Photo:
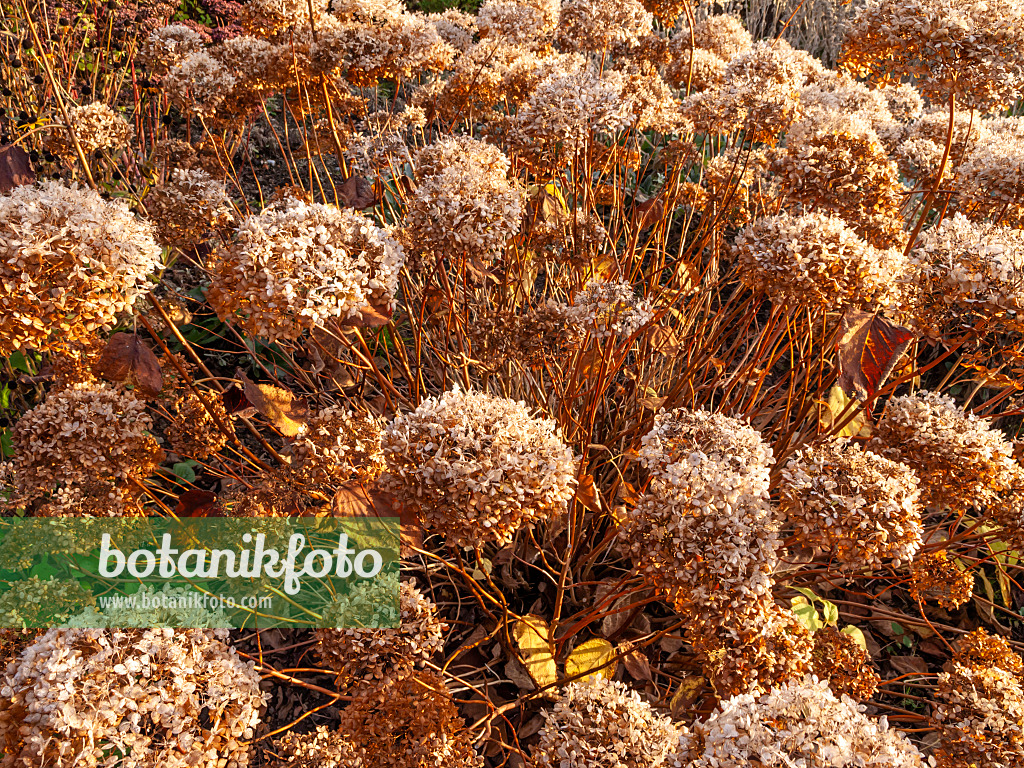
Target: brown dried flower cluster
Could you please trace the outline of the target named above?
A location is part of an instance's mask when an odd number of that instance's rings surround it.
[[[201,242],[209,231],[222,229],[235,222],[224,183],[214,179],[202,169],[182,169],[174,168],[166,183],[156,186],[145,199],[147,213],[155,227],[158,241],[185,250]]]
[[[218,453],[225,447],[234,434],[233,428],[221,398],[209,392],[205,392],[200,395],[190,391],[186,391],[175,396],[168,405],[171,418],[169,425],[164,429],[164,434],[172,450],[182,456],[202,460]]]
[[[560,4],[558,0],[527,0],[523,2],[515,0],[486,0],[479,9],[476,20],[481,38],[498,39],[509,44],[530,47],[538,47],[550,44],[558,25],[560,14]]]
[[[211,282],[206,297],[222,319],[237,322],[249,333],[269,340],[298,338],[303,332],[332,319],[346,320],[366,309],[390,311],[404,257],[401,246],[367,217],[352,210],[287,198],[242,221],[231,244],[216,250],[210,260]]]
[[[784,468],[781,474],[780,507],[796,530],[802,543],[819,548],[831,554],[842,568],[876,568],[890,563],[895,567],[911,561],[921,545],[922,525],[917,476],[908,466],[863,449],[857,444],[842,438],[831,438],[801,450]]]
[[[858,700],[871,699],[877,690],[880,678],[870,665],[870,657],[865,649],[861,647],[853,637],[830,626],[819,628],[813,635],[814,641],[812,671],[820,680],[826,680],[833,693],[838,697],[846,696]]]
[[[1012,0],[993,0],[978,3],[971,0],[873,0],[856,14],[846,34],[840,63],[847,71],[876,83],[898,82],[905,77],[913,78],[919,90],[931,101],[941,103],[952,97],[972,108],[987,111],[998,110],[1024,95],[1024,9]]]
[[[472,547],[487,541],[508,542],[521,526],[562,514],[574,491],[576,466],[572,450],[564,444],[553,421],[533,417],[525,404],[476,392],[463,392],[455,388],[439,396],[425,399],[414,412],[397,415],[387,428],[381,441],[388,470],[380,479],[380,487],[396,496],[399,504],[419,512],[423,525],[444,534],[449,543]]]
[[[320,658],[337,676],[340,683],[357,688],[361,696],[388,696],[394,684],[411,676],[432,655],[442,649],[446,625],[437,618],[436,606],[416,588],[412,580],[400,583],[399,600],[399,625],[397,629],[315,629]],[[376,602],[375,609],[382,602],[379,595],[355,594],[346,599],[346,605],[337,607],[347,616],[356,615],[361,609],[353,605],[361,600],[369,605]],[[365,584],[354,586],[357,593],[366,593]]]
[[[574,297],[572,305],[563,310],[567,319],[581,329],[597,338],[617,337],[628,338],[654,319],[654,315],[650,303],[637,297],[632,286],[628,283],[603,280],[597,280],[588,284]]]
[[[37,510],[36,514],[69,514],[75,512],[106,516],[124,514],[127,493],[135,493],[134,484],[151,474],[164,455],[148,430],[153,425],[144,405],[129,392],[102,384],[83,384],[49,395],[43,403],[25,413],[14,426],[11,439],[16,453],[12,460],[15,493],[9,503],[21,506],[42,503],[46,509]]]
[[[161,251],[153,239],[152,226],[133,217],[124,201],[103,200],[98,193],[90,189],[50,181],[32,185],[23,185],[0,197],[0,326],[0,356],[27,346],[45,350],[56,339],[64,343],[88,337],[97,329],[109,330],[118,316],[132,307],[148,275],[159,268]]]
[[[951,768],[972,765],[994,768],[999,766],[1020,764],[1024,757],[1024,688],[1022,678],[1024,663],[1003,638],[989,635],[982,628],[960,638],[960,650],[939,676],[938,701],[933,711],[933,718],[940,728],[940,745],[937,755],[940,766]]]
[[[652,33],[653,17],[638,0],[566,0],[562,6],[556,40],[562,49],[568,51],[601,52],[611,49],[627,49],[639,45],[642,38]]]
[[[669,717],[655,713],[650,705],[624,684],[595,675],[590,678],[569,683],[561,692],[553,708],[543,711],[544,725],[540,731],[540,739],[532,753],[537,765],[546,768],[667,768],[676,764],[679,755],[684,752],[689,736],[686,728],[676,726]]]
[[[357,414],[339,407],[331,407],[312,417],[301,426],[298,435],[292,443],[292,452],[295,460],[292,468],[293,482],[315,485],[341,485],[352,481],[368,484],[375,482],[385,467],[381,450],[381,435],[384,424],[382,419],[368,415]]]
[[[534,308],[523,315],[500,311],[484,313],[477,317],[469,331],[468,336],[472,345],[472,355],[481,361],[481,366],[491,370],[497,370],[510,361],[516,361],[526,367],[539,366],[583,342],[585,332],[573,323],[565,306],[552,301]]]
[[[732,246],[741,270],[741,279],[754,290],[763,291],[780,303],[823,308],[834,310],[850,306],[859,307],[885,303],[893,291],[896,279],[907,271],[907,261],[898,249],[879,249],[866,242],[842,219],[822,213],[797,214],[783,213],[757,220],[738,234]]]
[[[972,572],[963,568],[950,559],[946,550],[920,554],[911,565],[911,576],[910,593],[913,599],[922,602],[933,601],[950,610],[958,608],[970,600],[973,594],[974,584],[974,576]]]
[[[248,765],[249,748],[264,700],[255,670],[222,642],[227,632],[160,629],[129,631],[108,631],[92,629],[50,630],[29,646],[3,676],[0,700],[0,744],[4,749],[3,768],[25,768],[42,765],[73,765],[93,768],[110,764],[111,757],[128,766],[179,768],[215,768]]]
[[[970,151],[959,165],[954,183],[959,210],[973,221],[990,221],[995,224],[1024,229],[1024,133],[1016,125],[1016,120],[992,120],[985,122],[990,138]]]
[[[63,127],[53,130],[47,142],[47,146],[53,153],[69,163],[77,159],[76,139],[87,159],[98,151],[117,150],[127,147],[135,137],[134,129],[123,116],[101,101],[82,106],[76,106],[69,110],[70,130]]]

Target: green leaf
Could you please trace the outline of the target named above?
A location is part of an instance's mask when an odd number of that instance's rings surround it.
[[[802,595],[812,602],[816,600],[821,599],[811,590],[806,588],[794,587],[790,587],[795,591]]]
[[[177,476],[187,483],[193,483],[197,477],[192,467],[195,462],[191,460],[187,462],[180,462],[173,465],[172,470],[176,476]]]
[[[823,626],[817,611],[812,604],[802,597],[798,597],[791,600],[791,607],[798,620],[807,628],[809,632],[814,633]]]
[[[0,429],[0,458],[8,458],[13,456],[15,452],[14,452],[11,434],[9,428]]]
[[[14,369],[22,372],[28,375],[34,375],[34,371],[31,367],[29,362],[25,355],[22,351],[16,351],[8,358],[11,365]]]
[[[830,625],[834,626],[838,623],[839,614],[838,607],[829,601],[822,599],[821,600],[823,607],[824,621],[825,625]]]
[[[40,562],[33,567],[30,571],[30,576],[35,576],[42,580],[47,580],[58,572],[56,568],[51,564],[47,562]]]

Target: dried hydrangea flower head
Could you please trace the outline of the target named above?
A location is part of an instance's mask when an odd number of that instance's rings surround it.
[[[660,75],[655,67],[641,62],[630,65],[624,69],[625,79],[623,90],[623,97],[629,104],[635,119],[634,126],[639,131],[653,130],[662,134],[692,134],[692,126],[682,113],[680,105],[666,82]]]
[[[934,185],[945,149],[949,117],[942,110],[928,111],[914,122],[892,133],[885,139],[895,151],[895,158],[903,174],[926,188]],[[956,172],[960,161],[977,148],[984,146],[991,140],[991,134],[986,125],[969,111],[959,110],[955,113],[953,134],[947,165],[947,173],[952,174]]]
[[[957,609],[972,598],[974,586],[974,574],[969,570],[961,568],[955,560],[950,560],[946,550],[920,554],[911,565],[910,595],[913,599],[920,602],[932,601],[949,610]]]
[[[382,419],[370,415],[356,414],[341,407],[331,407],[313,416],[300,426],[300,430],[290,446],[295,460],[293,474],[300,475],[300,482],[327,485],[339,485],[353,481],[368,485],[374,483],[385,467],[381,450],[381,435],[384,424]]]
[[[380,480],[380,487],[396,496],[399,504],[418,511],[425,527],[444,533],[449,543],[461,546],[475,546],[485,542],[507,543],[520,526],[562,514],[574,492],[576,465],[572,450],[563,441],[553,420],[533,417],[525,404],[479,392],[463,392],[455,388],[438,397],[426,398],[415,411],[396,416],[384,433],[382,444],[388,469]]]
[[[908,123],[920,118],[924,110],[924,101],[919,91],[909,83],[899,83],[890,85],[880,90],[882,94],[886,99],[887,105],[891,114],[895,120],[901,123]]]
[[[11,436],[15,454],[11,461],[14,472],[15,502],[27,503],[63,489],[69,502],[80,494],[96,496],[97,484],[108,487],[107,516],[122,513],[121,498],[114,490],[115,485],[143,479],[152,473],[164,455],[148,430],[153,425],[144,404],[129,392],[100,383],[78,385],[49,395],[43,403],[24,413],[14,426]]]
[[[706,162],[702,168],[700,183],[685,182],[683,186],[688,198],[687,205],[703,218],[718,222],[721,227],[739,228],[778,209],[780,189],[776,179],[768,174],[769,160],[764,149],[748,150],[737,148],[730,148]]]
[[[698,93],[717,88],[724,83],[727,62],[716,54],[710,51],[698,48],[691,51],[684,51],[674,56],[670,64],[666,67],[665,78],[668,83],[683,90],[689,85],[689,93]]]
[[[523,315],[506,311],[481,312],[473,322],[468,333],[473,357],[477,359],[482,370],[495,371],[510,361],[516,361],[526,367],[542,366],[544,362],[569,351],[584,342],[585,332],[568,316],[567,307],[549,299],[547,303],[532,309]]]
[[[850,306],[869,306],[886,301],[895,288],[896,278],[907,271],[907,261],[898,249],[878,249],[863,240],[840,218],[822,213],[797,214],[784,213],[757,220],[739,233],[734,241],[733,250],[738,262],[741,280],[754,290],[766,292],[772,299],[781,303],[834,310]]]
[[[946,670],[938,676],[937,703],[934,707],[932,717],[940,729],[938,756],[940,766],[975,765],[989,767],[1019,765],[1024,761],[1024,689],[1019,673],[994,664],[964,664],[959,661],[947,663]]]
[[[653,17],[638,0],[566,0],[562,5],[556,38],[556,42],[562,50],[604,53],[614,48],[627,49],[639,45],[642,38],[651,34],[653,27]]]
[[[125,631],[51,629],[25,650],[4,676],[0,701],[0,744],[5,747],[0,766],[55,765],[97,766],[110,764],[107,755],[141,767],[202,768],[248,764],[249,748],[264,700],[252,662],[244,662],[223,641],[226,631],[156,629]]]
[[[319,656],[330,669],[335,672],[341,684],[358,688],[362,695],[376,691],[387,696],[387,689],[396,682],[412,675],[429,657],[442,649],[446,626],[437,616],[436,606],[416,588],[412,580],[400,583],[399,594],[399,628],[363,629],[315,629]],[[349,600],[345,607],[346,611],[358,610]],[[355,586],[355,590],[365,587],[365,583]],[[353,595],[352,600],[359,600],[361,595]]]
[[[426,18],[429,23],[433,24],[442,39],[459,51],[464,52],[474,45],[474,37],[478,30],[475,16],[463,12],[456,8],[449,8],[441,13],[428,14]]]
[[[144,287],[147,276],[159,268],[161,251],[154,240],[151,226],[133,216],[123,200],[105,200],[91,189],[49,181],[20,186],[0,198],[0,357],[22,348],[49,349],[52,344],[85,339],[98,329],[109,330],[120,313],[129,312]]]
[[[0,596],[0,623],[7,627],[35,627],[52,626],[68,619],[72,615],[95,603],[95,597],[76,580],[51,577],[44,581],[36,575],[13,583],[11,588]],[[7,665],[2,664],[0,671]]]
[[[420,181],[410,202],[406,223],[407,228],[424,249],[443,255],[466,254],[484,257],[500,251],[507,239],[519,232],[523,212],[521,191],[508,178],[509,158],[497,147],[466,136],[457,136],[443,139],[420,150],[415,157],[415,165]]]
[[[630,101],[622,97],[627,82],[621,72],[612,69],[601,73],[589,65],[567,62],[557,67],[538,85],[510,121],[508,141],[527,161],[550,174],[552,165],[559,166],[587,148],[593,134],[609,134],[626,128],[634,122]]]
[[[188,55],[169,69],[161,79],[161,88],[173,104],[187,114],[205,118],[212,118],[221,104],[234,88],[237,80],[227,67],[205,50],[198,50]]]
[[[1024,330],[1024,230],[984,223],[976,225],[961,213],[945,217],[938,225],[922,232],[910,256],[916,267],[916,280],[923,294],[924,311],[918,321],[923,324],[939,324],[950,321],[972,322],[979,316],[992,320],[1000,326],[1016,331]]]
[[[782,177],[787,199],[800,203],[815,211],[830,212],[844,221],[863,239],[877,248],[902,247],[905,239],[901,210],[905,189],[900,180],[899,170],[874,131],[867,113],[816,107],[807,116],[797,122],[788,133],[785,150],[779,152],[772,166],[772,171]]]
[[[187,389],[171,397],[169,405],[169,424],[164,430],[164,435],[174,452],[182,456],[202,460],[220,452],[234,436],[234,431],[221,397],[207,390],[200,395]]]
[[[424,768],[428,766],[448,768],[483,768],[484,760],[473,748],[473,735],[467,728],[450,691],[442,678],[430,671],[422,671],[399,682],[389,690],[387,701],[376,697],[358,697],[340,713],[339,733],[346,734],[351,746],[338,762],[339,768]]]
[[[571,682],[563,689],[553,707],[543,712],[544,724],[539,733],[539,741],[533,749],[533,757],[537,765],[546,768],[666,768],[675,764],[676,757],[686,752],[689,736],[685,726],[676,726],[668,716],[658,714],[638,694],[622,683],[609,680],[599,674],[582,680]]]
[[[865,715],[862,708],[847,698],[835,698],[826,682],[810,677],[781,686],[760,696],[742,694],[723,701],[708,719],[694,726],[694,747],[688,768],[787,768],[798,765],[802,768],[856,768],[863,766],[894,768],[924,768],[928,764],[921,753],[900,733],[890,730],[884,717],[876,720]]]
[[[904,77],[914,80],[919,90],[932,102],[941,103],[952,96],[965,106],[984,111],[997,111],[1024,95],[1024,10],[1015,0],[995,0],[980,3],[969,0],[874,0],[861,9],[853,19],[847,31],[840,60],[841,66],[856,76],[878,83],[897,82]]]
[[[656,585],[674,594],[677,605],[693,604],[699,610],[715,611],[714,606],[725,606],[737,616],[754,607],[755,600],[771,593],[773,571],[776,562],[777,524],[767,501],[769,468],[773,460],[771,450],[750,426],[724,415],[682,409],[657,415],[651,431],[643,437],[638,459],[651,473],[650,485],[625,524],[623,533],[636,566]]]
[[[959,637],[956,642],[955,662],[965,666],[995,667],[1003,669],[1018,677],[1024,676],[1024,659],[1012,649],[1007,640],[997,635],[991,635],[982,627]]]
[[[988,221],[1017,229],[1024,229],[1024,132],[990,125],[991,138],[983,145],[975,147],[958,167],[958,172],[953,182],[956,191],[957,209],[973,221]]]
[[[676,21],[685,11],[687,4],[684,0],[642,0],[643,7],[650,12],[656,19],[664,24],[666,28],[672,29]]]
[[[205,41],[202,35],[190,27],[179,23],[175,23],[153,30],[140,48],[139,57],[140,63],[147,67],[152,74],[158,78],[189,55],[203,49]]]
[[[880,678],[870,665],[870,657],[867,651],[849,634],[840,631],[831,625],[818,629],[813,636],[814,646],[812,654],[813,661],[812,668],[813,674],[822,680],[827,680],[829,687],[837,697],[847,696],[857,700],[866,700],[872,698],[877,690]]]
[[[870,450],[908,465],[914,469],[920,479],[921,499],[925,506],[946,506],[953,510],[964,510],[974,507],[983,508],[1006,490],[1005,483],[1008,464],[1013,464],[1011,444],[1001,432],[989,426],[985,420],[964,411],[951,397],[934,392],[921,392],[920,394],[895,397],[888,402],[885,414],[878,422],[869,446]]]
[[[728,585],[732,596],[722,596],[709,606],[692,603],[677,604],[677,609],[687,621],[686,638],[701,661],[704,675],[720,699],[743,693],[764,692],[788,681],[801,679],[812,670],[813,636],[792,611],[775,603],[770,593],[754,596],[737,591],[734,585]]]
[[[588,284],[574,297],[572,305],[565,310],[566,318],[596,338],[620,337],[629,338],[654,318],[652,307],[646,299],[638,298],[629,283],[599,279]]]
[[[509,44],[536,47],[550,44],[559,21],[561,7],[559,0],[526,0],[525,2],[513,0],[486,0],[479,8],[476,20],[481,38],[487,37],[501,40]]]
[[[749,51],[753,46],[753,39],[738,16],[722,14],[708,17],[697,22],[693,29],[693,43],[696,48],[709,51],[727,61],[740,54]],[[684,29],[676,32],[676,38],[688,45],[689,33]]]
[[[98,151],[115,151],[129,146],[135,137],[134,129],[121,114],[103,102],[94,102],[83,106],[73,106],[69,111],[72,138],[67,128],[61,127],[53,129],[47,139],[46,147],[66,163],[72,163],[78,159],[74,140],[76,139],[87,159]]]
[[[155,226],[158,242],[186,249],[200,243],[211,230],[221,230],[235,221],[224,182],[214,179],[202,169],[176,169],[172,170],[169,178],[165,183],[155,187],[145,198],[146,212]]]
[[[780,508],[794,527],[802,542],[830,553],[842,568],[869,569],[891,564],[895,567],[911,561],[922,544],[922,525],[917,476],[908,466],[863,449],[858,444],[844,438],[829,438],[800,451],[782,470],[780,488]]]
[[[351,763],[351,758],[354,748],[347,735],[323,725],[317,725],[315,731],[308,733],[300,733],[294,730],[289,730],[281,737],[273,741],[272,753],[275,759],[269,763],[270,768],[347,768]]]
[[[298,338],[303,332],[333,319],[345,320],[358,315],[362,309],[390,312],[404,256],[401,246],[386,231],[376,227],[371,219],[353,210],[287,198],[240,222],[234,242],[214,252],[210,259],[211,284],[206,296],[223,321],[239,323],[249,334],[270,340]]]
[[[239,19],[243,27],[253,35],[268,38],[291,27],[301,30],[309,27],[311,18],[309,10],[313,10],[312,23],[322,22],[330,7],[330,0],[255,0],[251,0],[245,3],[243,12]]]

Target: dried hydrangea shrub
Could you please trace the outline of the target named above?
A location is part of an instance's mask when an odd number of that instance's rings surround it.
[[[632,285],[628,283],[598,279],[589,283],[574,297],[572,305],[565,309],[566,317],[580,328],[598,339],[613,337],[628,338],[654,319],[653,309],[646,299],[638,298]]]
[[[163,453],[149,431],[152,425],[144,403],[127,391],[99,383],[75,386],[50,395],[39,405],[25,413],[15,424],[11,434],[14,456],[10,462],[14,476],[14,503],[29,503],[60,490],[65,491],[67,506],[81,495],[94,495],[100,486],[108,491],[98,501],[100,514],[117,515],[123,512],[123,500],[117,489],[118,485],[141,480],[150,475],[163,458]]]
[[[803,542],[832,554],[840,568],[869,569],[891,564],[895,567],[911,561],[921,545],[923,532],[917,476],[910,467],[863,449],[857,443],[841,438],[830,438],[803,449],[782,469],[780,487],[780,508]]]
[[[906,190],[900,180],[899,170],[880,141],[865,113],[836,109],[816,108],[792,127],[787,136],[785,149],[778,153],[770,168],[782,179],[787,202],[799,203],[814,211],[831,214],[841,219],[862,238],[877,248],[903,247],[905,238],[901,209]]]
[[[160,83],[161,89],[175,106],[187,114],[203,118],[212,118],[221,104],[231,92],[238,80],[228,68],[210,54],[207,50],[203,49],[189,54],[170,68],[162,78]]]
[[[874,83],[897,82],[905,77],[912,80],[929,101],[941,103],[952,97],[965,106],[983,111],[997,111],[1024,95],[1024,8],[1013,0],[994,0],[980,4],[969,0],[873,0],[858,11],[846,32],[839,64],[845,69]]]
[[[539,733],[539,740],[532,750],[537,765],[546,768],[660,768],[675,765],[676,757],[685,752],[689,737],[686,727],[674,725],[670,717],[656,713],[651,706],[625,684],[596,675],[587,679],[571,682],[563,688],[553,708],[543,711],[544,724]]]
[[[384,432],[382,444],[388,469],[379,482],[381,488],[393,494],[401,505],[417,511],[425,527],[445,534],[449,544],[472,547],[488,541],[507,543],[521,526],[562,514],[574,493],[576,464],[572,449],[564,443],[553,420],[533,417],[524,403],[477,392],[463,392],[456,388],[436,397],[426,398],[415,411],[397,415]]]
[[[450,691],[442,678],[430,671],[422,671],[397,683],[389,690],[386,702],[377,697],[357,698],[341,712],[339,729],[351,742],[351,751],[341,759],[339,765],[345,768],[363,768],[369,766],[384,768],[423,768],[430,766],[449,768],[483,768],[483,757],[477,754],[472,743],[472,736],[457,708]]]
[[[562,50],[602,53],[614,48],[627,49],[639,45],[642,39],[652,33],[653,17],[638,0],[567,0],[562,5],[556,38],[556,42]]]
[[[463,135],[443,139],[420,150],[414,160],[420,180],[409,206],[405,224],[414,239],[425,249],[443,255],[464,253],[485,258],[500,250],[506,240],[519,231],[523,214],[521,191],[508,178],[510,162],[507,156],[495,146]]]
[[[122,765],[176,768],[215,768],[248,766],[249,747],[264,699],[255,670],[222,641],[227,632],[160,629],[124,631],[51,629],[30,645],[4,675],[0,703],[0,743],[5,747],[0,766],[14,768],[42,765],[73,765],[88,768],[111,764],[111,756]]]
[[[771,593],[773,571],[776,562],[777,522],[768,502],[768,476],[773,454],[755,430],[735,419],[719,414],[681,409],[657,415],[651,431],[643,437],[638,459],[651,473],[650,487],[630,513],[622,532],[636,566],[651,582],[672,593],[677,604],[692,604],[698,612],[728,612],[737,618],[756,607],[756,600]]]
[[[694,726],[690,768],[787,768],[798,765],[802,768],[924,768],[928,764],[922,754],[900,733],[890,730],[885,717],[875,720],[865,715],[862,708],[846,697],[835,698],[826,682],[810,677],[785,684],[760,696],[742,694],[723,701],[708,719]]]
[[[475,36],[478,30],[475,16],[463,12],[456,8],[448,8],[440,13],[427,14],[426,18],[429,23],[433,24],[441,38],[460,52],[464,52],[473,46]]]
[[[381,436],[385,421],[371,415],[355,413],[340,407],[331,407],[313,416],[302,424],[291,445],[294,461],[292,472],[298,482],[323,485],[339,485],[354,481],[368,485],[374,483],[385,468],[381,447]]]
[[[223,321],[239,323],[249,334],[270,340],[293,339],[331,319],[350,319],[364,310],[390,311],[404,258],[401,246],[384,230],[376,227],[371,219],[355,211],[287,198],[240,222],[234,242],[216,250],[210,258],[211,283],[206,297]]]
[[[813,635],[814,646],[812,654],[812,673],[822,680],[827,680],[829,687],[837,697],[848,696],[856,700],[865,700],[873,698],[881,678],[870,666],[870,657],[865,649],[861,647],[851,635],[840,631],[834,627],[827,626],[819,629]]]
[[[708,17],[695,23],[693,30],[693,41],[696,48],[710,51],[727,61],[738,55],[750,50],[754,43],[741,18],[727,13]],[[686,29],[677,31],[675,38],[688,45],[689,36]]]
[[[166,182],[153,188],[145,199],[147,213],[154,225],[158,241],[185,250],[201,242],[208,232],[222,229],[235,222],[224,182],[213,178],[201,169],[182,169],[174,168]]]
[[[907,260],[898,249],[878,249],[866,242],[842,219],[824,213],[794,214],[782,213],[755,221],[737,235],[732,247],[741,271],[740,278],[754,290],[765,292],[776,301],[799,306],[826,308],[833,311],[845,307],[873,306],[877,302],[884,302],[894,293],[896,280],[908,270]]]
[[[74,106],[69,110],[69,114],[72,137],[67,128],[62,127],[54,129],[47,138],[46,145],[48,149],[67,163],[73,163],[79,159],[75,145],[75,138],[87,159],[98,151],[117,150],[129,146],[135,137],[134,129],[121,114],[103,102],[95,102],[82,106]]]
[[[318,654],[326,666],[336,673],[339,682],[347,686],[356,686],[364,695],[371,694],[388,695],[387,690],[396,682],[412,675],[429,657],[442,649],[446,625],[438,618],[435,604],[414,586],[414,581],[400,583],[399,600],[400,615],[398,628],[364,629],[359,628],[339,629],[322,628],[315,630]],[[363,596],[356,594],[343,605],[337,606],[338,616],[365,609],[355,605]],[[359,590],[366,584],[359,584],[354,589]]]
[[[944,218],[939,225],[923,231],[910,255],[915,268],[915,279],[923,295],[924,317],[917,321],[923,324],[933,324],[979,316],[993,320],[998,325],[1017,331],[1024,330],[1024,230],[987,223],[976,224],[960,213]]]
[[[46,351],[55,342],[65,343],[85,339],[98,329],[110,330],[119,314],[129,311],[144,288],[147,276],[160,267],[161,250],[153,238],[152,226],[132,216],[125,201],[104,199],[94,190],[46,180],[35,185],[21,185],[0,198],[0,357],[27,346]]]
[[[140,47],[138,61],[143,65],[156,77],[160,77],[189,55],[203,49],[205,40],[202,35],[190,27],[179,23],[175,23],[161,27],[152,31]]]
[[[909,465],[919,476],[922,503],[927,506],[945,506],[955,510],[984,507],[996,501],[1004,491],[1013,464],[1011,444],[1002,433],[977,416],[966,412],[950,396],[923,390],[920,394],[895,397],[888,402],[885,413],[877,424],[868,448],[881,455]]]
[[[988,221],[1017,229],[1024,229],[1024,131],[994,126],[990,124],[991,138],[983,145],[974,148],[959,165],[957,174],[952,183],[956,191],[957,209],[973,221]]]
[[[73,579],[59,579],[51,577],[45,581],[36,576],[12,582],[11,589],[0,595],[0,622],[3,626],[46,627],[58,624],[95,601],[93,595]]]

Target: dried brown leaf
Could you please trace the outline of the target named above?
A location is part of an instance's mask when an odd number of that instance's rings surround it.
[[[241,382],[245,397],[258,412],[264,416],[285,436],[294,437],[308,417],[309,409],[304,399],[298,399],[288,390],[268,384],[255,384],[239,368],[234,376]]]
[[[22,185],[33,183],[36,179],[35,173],[31,170],[29,153],[17,145],[2,145],[0,149],[0,194],[5,194]]]
[[[138,392],[148,398],[156,397],[162,388],[163,379],[159,362],[156,356],[138,335],[118,332],[111,336],[93,369],[95,374],[110,381],[135,383]]]

